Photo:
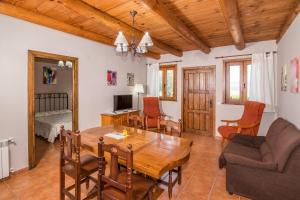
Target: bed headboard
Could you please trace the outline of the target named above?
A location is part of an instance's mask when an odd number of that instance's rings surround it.
[[[35,96],[35,112],[45,112],[49,111],[62,110],[69,109],[69,100],[68,93],[36,93]]]

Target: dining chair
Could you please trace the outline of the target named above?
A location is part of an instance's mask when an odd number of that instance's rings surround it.
[[[90,155],[86,155],[80,156],[81,137],[79,131],[73,132],[68,130],[64,130],[64,126],[61,126],[60,133],[60,199],[64,200],[66,195],[69,199],[76,200],[81,200],[81,184],[86,182],[86,189],[89,190],[89,181],[91,180],[97,184],[97,180],[91,176],[95,172],[98,170],[98,157]],[[70,177],[76,182],[70,186],[66,187],[65,184],[65,175]],[[88,199],[96,194],[90,193],[83,199]],[[69,191],[75,189],[75,193],[73,194]]]
[[[158,129],[161,133],[173,136],[176,136],[181,137],[182,135],[182,121],[180,118],[177,122],[172,120],[167,120],[163,119],[158,122]]]
[[[260,102],[252,101],[247,101],[244,106],[244,110],[243,114],[241,118],[237,120],[221,120],[221,122],[225,122],[227,124],[219,127],[218,128],[219,133],[222,135],[222,144],[223,144],[225,140],[231,140],[235,134],[239,134],[246,135],[256,136],[258,132],[262,117],[265,106],[265,104]]]
[[[182,137],[182,121],[180,118],[177,122],[170,120],[160,120],[158,124],[158,129],[161,133],[166,134],[172,136]],[[175,184],[178,182],[179,186],[181,184],[182,176],[182,170],[181,166],[177,166],[179,167],[172,169],[174,170],[169,170],[169,175],[168,173],[169,178],[168,182],[161,182],[164,184],[168,186],[168,192],[169,198],[172,198],[172,190]],[[177,173],[177,177],[173,180],[172,173],[173,175],[173,172]]]
[[[143,112],[145,119],[145,129],[147,130],[158,131],[158,124],[160,120],[164,119],[165,115],[165,114],[160,111],[159,100],[159,98],[157,97],[144,97],[143,100],[143,105],[144,107]]]
[[[144,129],[144,117],[139,115],[128,113],[127,120],[127,125],[130,127],[132,127],[140,129]]]
[[[142,176],[133,174],[133,154],[132,145],[128,145],[127,149],[120,148],[120,147],[114,144],[105,144],[102,136],[98,143],[99,168],[98,175],[98,200],[104,200],[108,199],[113,200],[141,200],[146,198],[151,199],[152,197],[152,190],[155,185],[153,181]],[[110,166],[109,175],[105,175],[106,165],[107,163],[104,156],[105,152],[110,156]],[[125,169],[119,167],[119,161],[124,161],[122,162],[126,167]]]

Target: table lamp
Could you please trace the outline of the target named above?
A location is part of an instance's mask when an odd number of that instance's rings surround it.
[[[135,84],[135,88],[134,89],[135,93],[139,94],[138,95],[138,103],[137,110],[139,110],[139,96],[140,94],[144,94],[144,88],[143,84]]]

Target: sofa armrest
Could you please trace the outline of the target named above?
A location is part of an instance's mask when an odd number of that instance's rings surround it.
[[[265,136],[253,136],[237,134],[232,138],[231,142],[240,144],[250,147],[256,148],[256,149],[260,148],[260,147],[265,141]]]
[[[268,162],[264,162],[252,159],[234,154],[230,153],[224,153],[224,157],[225,157],[227,163],[230,164],[235,164],[246,167],[262,169],[267,170],[276,170],[277,166],[275,163]]]

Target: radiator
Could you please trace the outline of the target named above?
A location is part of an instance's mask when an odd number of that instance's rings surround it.
[[[9,144],[11,140],[12,139],[3,139],[5,140],[0,140],[0,179],[1,179],[5,178],[9,176]]]

